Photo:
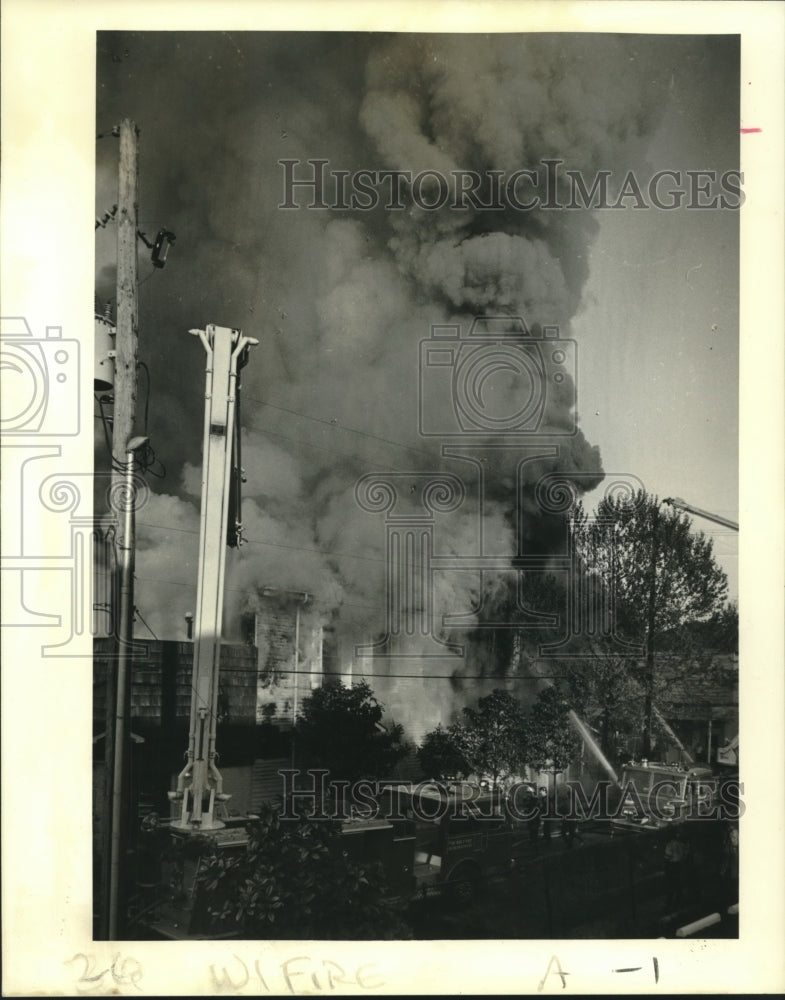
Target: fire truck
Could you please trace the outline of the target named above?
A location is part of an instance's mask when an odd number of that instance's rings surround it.
[[[644,760],[629,762],[623,769],[620,782],[623,797],[617,814],[611,823],[615,828],[658,829],[683,820],[691,813],[706,813],[710,808],[712,799],[711,784],[716,772],[709,766],[694,764],[676,735],[655,708],[655,713],[687,758],[687,764],[668,764]],[[681,498],[664,498],[664,503],[736,531],[740,528],[738,523],[689,504]],[[717,751],[717,763],[733,767],[738,764],[738,735],[729,744]],[[624,791],[627,787],[631,791],[624,797]]]
[[[500,795],[462,784],[452,786],[429,783],[413,786],[398,785],[380,797],[381,817],[348,820],[343,823],[342,847],[353,860],[384,862],[391,892],[403,898],[446,893],[459,904],[477,897],[487,879],[513,869],[524,848],[524,833],[509,822]]]
[[[639,829],[662,829],[674,823],[682,822],[691,815],[705,815],[710,810],[713,798],[711,787],[713,772],[709,766],[692,764],[686,765],[643,761],[637,762],[632,761],[623,767],[620,781],[622,796],[619,806],[611,822],[614,828]]]

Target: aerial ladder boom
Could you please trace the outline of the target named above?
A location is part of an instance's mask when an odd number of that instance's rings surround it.
[[[171,824],[173,829],[195,832],[221,829],[224,825],[215,815],[216,805],[231,797],[223,792],[222,779],[216,764],[216,731],[226,544],[238,544],[240,534],[239,491],[231,489],[234,459],[239,453],[232,443],[239,433],[236,421],[240,369],[246,363],[249,347],[259,342],[237,330],[208,324],[206,330],[189,330],[200,339],[207,353],[202,483],[199,548],[189,739],[186,764],[178,776],[176,791],[169,793],[170,799],[181,804],[181,816]]]
[[[682,498],[665,498],[663,502],[676,508],[706,519],[732,529],[738,532],[739,526],[737,522],[719,516],[688,504]]]
[[[688,504],[682,498],[665,498],[663,502],[683,511],[691,513],[729,528],[737,532],[740,530],[737,522],[724,518]],[[738,735],[725,746],[717,749],[717,762],[725,764],[737,764],[739,739]]]

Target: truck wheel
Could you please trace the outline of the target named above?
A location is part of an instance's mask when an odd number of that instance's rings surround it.
[[[482,884],[481,870],[473,863],[464,863],[456,867],[450,874],[448,881],[448,896],[455,905],[462,906],[467,906],[476,901],[481,894]]]

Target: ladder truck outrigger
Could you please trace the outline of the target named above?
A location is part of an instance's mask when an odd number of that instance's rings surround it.
[[[240,371],[247,363],[250,347],[258,344],[258,340],[243,335],[241,331],[209,324],[205,330],[189,330],[191,334],[199,337],[207,354],[202,482],[196,612],[194,623],[194,647],[189,736],[186,764],[178,776],[176,790],[169,793],[170,800],[180,806],[180,816],[171,823],[171,829],[183,833],[212,833],[226,826],[216,814],[216,808],[231,797],[223,791],[222,778],[216,763],[216,727],[218,712],[219,674],[226,546],[237,547],[242,543],[240,441]]]

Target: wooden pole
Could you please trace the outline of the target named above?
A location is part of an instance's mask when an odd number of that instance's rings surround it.
[[[138,322],[137,289],[137,138],[136,125],[126,118],[120,124],[120,150],[117,228],[118,233],[117,254],[117,308],[115,378],[113,428],[113,487],[121,488],[127,444],[133,432],[137,389],[137,326]]]
[[[117,535],[117,551],[122,551],[133,540],[125,538],[126,519],[122,517],[121,501],[125,488],[125,468],[128,461],[127,448],[134,429],[137,388],[138,305],[137,300],[137,234],[138,222],[137,181],[138,169],[137,130],[134,121],[125,118],[120,125],[117,229],[116,344],[112,448],[111,516]],[[114,591],[117,597],[113,612],[116,653],[108,671],[107,697],[108,701],[106,740],[104,817],[106,833],[103,864],[104,916],[102,927],[104,936],[110,940],[117,938],[119,911],[119,889],[109,874],[119,867],[123,831],[113,823],[113,804],[118,796],[122,799],[122,789],[115,790],[116,774],[123,775],[124,746],[117,746],[117,708],[128,711],[127,691],[118,691],[116,668],[132,641],[132,608],[122,607],[132,596],[127,587],[120,587],[119,582]],[[123,742],[127,741],[127,726],[120,726]],[[115,566],[115,572],[119,577],[120,567]]]

